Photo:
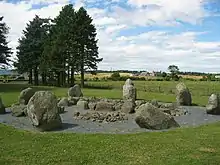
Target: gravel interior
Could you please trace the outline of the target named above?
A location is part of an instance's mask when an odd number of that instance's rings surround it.
[[[102,123],[83,120],[77,120],[73,119],[73,112],[77,110],[76,106],[71,106],[73,107],[68,107],[65,109],[65,113],[61,114],[62,121],[63,123],[63,127],[62,129],[53,131],[54,132],[62,132],[85,133],[131,133],[146,132],[150,132],[154,130],[150,130],[141,128],[135,123],[134,118],[134,113],[133,115],[129,115],[128,120],[124,121],[119,121],[112,123]],[[190,106],[192,107],[182,107],[185,108],[189,113],[189,114],[182,116],[175,117],[175,120],[179,123],[181,127],[186,127],[190,126],[193,127],[205,124],[212,123],[219,121],[220,121],[220,114],[219,116],[215,115],[207,115],[204,107],[194,107]],[[29,117],[13,117],[10,113],[10,109],[7,109],[7,113],[2,115],[0,115],[0,123],[13,126],[13,127],[28,130],[35,130],[33,126],[31,124],[28,118]],[[159,130],[162,131],[168,131],[166,130]]]

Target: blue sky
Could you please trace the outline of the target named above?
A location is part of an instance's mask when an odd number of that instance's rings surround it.
[[[5,21],[11,28],[9,36],[10,45],[14,48],[17,46],[17,40],[22,34],[22,29],[24,29],[27,22],[33,18],[35,14],[45,17],[56,17],[64,4],[73,3],[76,10],[81,6],[85,7],[94,20],[93,22],[97,28],[99,43],[99,55],[105,59],[99,65],[99,69],[111,70],[111,68],[115,70],[120,69],[136,70],[159,71],[167,71],[167,67],[172,64],[178,65],[181,71],[220,72],[220,15],[220,2],[212,0],[182,0],[90,0],[74,0],[70,1],[66,0],[28,0],[24,1],[10,0],[0,2],[0,15],[3,15]]]

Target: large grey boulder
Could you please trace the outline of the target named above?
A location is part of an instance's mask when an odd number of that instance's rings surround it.
[[[185,85],[184,83],[179,83],[178,85],[177,83],[176,90],[176,97],[177,105],[184,106],[190,106],[192,103],[192,99],[191,94],[189,90]]]
[[[27,113],[34,127],[35,127],[40,131],[49,131],[54,129],[61,128],[62,124],[61,117],[60,117],[58,108],[57,103],[57,99],[55,95],[52,92],[48,91],[39,91],[34,94],[34,95],[29,101],[27,107]]]
[[[11,112],[12,116],[19,117],[26,116],[27,114],[27,105],[25,105],[19,104],[21,105],[17,104],[13,104],[10,109],[11,109]]]
[[[137,94],[136,93],[136,88],[135,88],[133,83],[131,79],[127,79],[124,85],[123,86],[123,99],[128,100],[126,99],[131,99],[135,101],[136,99]]]
[[[109,112],[114,111],[114,104],[106,101],[101,101],[97,102],[95,109],[97,111],[111,111]]]
[[[175,121],[173,117],[168,114],[164,113],[156,107],[150,103],[146,103],[146,104],[141,105],[136,113],[135,121],[139,126],[139,127],[148,129],[157,130],[168,129],[170,128],[179,127],[179,124]]]
[[[83,95],[83,94],[79,85],[77,84],[73,86],[74,87],[69,88],[68,92],[68,96],[71,97],[82,97]]]
[[[4,114],[6,111],[5,112],[5,107],[2,101],[1,96],[0,98],[0,114]]]
[[[207,103],[206,110],[207,114],[209,114],[220,115],[220,98],[219,94],[213,94],[209,97],[208,101],[208,105]]]
[[[35,91],[31,88],[29,88],[31,87],[27,88],[21,91],[21,92],[18,99],[19,103],[20,104],[27,105],[29,100],[30,100],[30,98],[34,95]]]

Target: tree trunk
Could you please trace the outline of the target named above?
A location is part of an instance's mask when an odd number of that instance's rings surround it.
[[[62,85],[65,85],[66,83],[66,74],[65,69],[62,73]]]
[[[82,50],[81,54],[82,52],[81,57],[81,64],[80,68],[81,76],[81,88],[85,87],[84,86],[84,46],[83,44]]]
[[[57,72],[56,74],[57,76],[57,86],[60,87],[60,79],[61,75],[60,77],[61,73],[60,75],[61,72]]]
[[[81,85],[82,89],[84,86],[84,62],[82,62],[81,65],[81,70],[80,68],[81,76]]]
[[[70,68],[68,64],[68,66],[67,79],[68,86],[70,83]]]
[[[31,68],[29,71],[29,84],[33,84],[33,79],[32,76],[33,78],[32,70]]]
[[[74,72],[74,67],[72,65],[71,70],[71,86],[72,86],[76,85],[73,83],[75,83]]]
[[[37,85],[35,86],[39,85],[38,74],[38,70],[36,66],[34,69],[34,85]]]
[[[44,71],[41,76],[42,76],[42,84],[45,85],[46,85],[46,75]]]

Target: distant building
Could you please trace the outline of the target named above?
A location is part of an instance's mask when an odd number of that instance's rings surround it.
[[[220,79],[220,75],[216,75],[215,78]]]

